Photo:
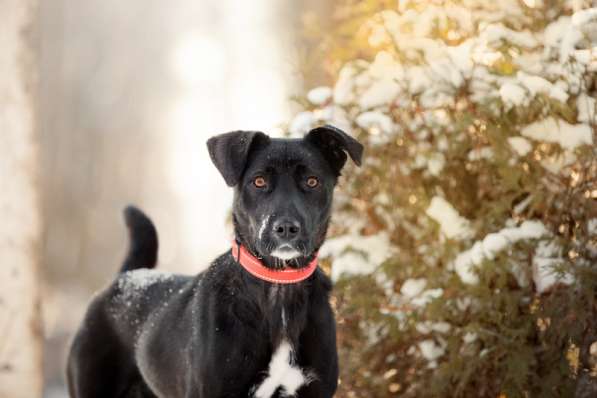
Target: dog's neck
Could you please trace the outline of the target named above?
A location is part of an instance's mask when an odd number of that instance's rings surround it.
[[[273,346],[277,346],[281,340],[287,339],[297,346],[299,337],[305,326],[308,306],[307,305],[309,290],[305,289],[303,285],[287,285],[273,284],[269,286],[266,295],[265,312],[267,314],[267,323],[272,340]]]
[[[281,341],[285,339],[297,346],[300,333],[305,329],[308,305],[307,305],[311,284],[297,283],[270,283],[250,276],[246,270],[240,271],[239,265],[239,272],[243,275],[250,293],[249,297],[260,309],[260,313],[264,315],[263,324],[270,335],[273,347],[277,347]],[[236,235],[236,241],[241,244],[256,257],[258,256],[251,247],[247,241]],[[279,269],[279,262],[272,261],[268,267],[272,269]],[[267,266],[267,257],[261,258],[263,266]],[[231,253],[233,260],[237,261],[235,257],[234,244]],[[309,256],[300,259],[308,264]]]
[[[259,279],[272,283],[287,284],[291,284],[298,283],[309,278],[317,268],[318,262],[316,255],[307,266],[302,268],[294,268],[286,267],[280,270],[271,268],[264,266],[262,261],[249,252],[243,245],[234,240],[232,244],[231,252],[233,257],[246,271]]]

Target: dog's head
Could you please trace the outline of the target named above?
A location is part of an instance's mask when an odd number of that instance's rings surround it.
[[[212,160],[228,185],[234,188],[233,219],[236,237],[256,255],[263,258],[266,265],[273,267],[285,264],[296,267],[304,266],[323,243],[329,222],[333,192],[339,175],[349,156],[356,164],[360,165],[363,148],[355,139],[335,127],[324,126],[313,129],[303,139],[276,139],[256,131],[236,131],[209,138],[207,145]]]

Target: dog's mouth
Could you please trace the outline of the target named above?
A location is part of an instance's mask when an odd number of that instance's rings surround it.
[[[289,261],[298,258],[303,254],[291,245],[286,243],[279,246],[270,253],[271,256],[285,261]]]

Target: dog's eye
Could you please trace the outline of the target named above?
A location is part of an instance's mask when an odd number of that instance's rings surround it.
[[[266,186],[267,184],[267,183],[264,177],[260,176],[258,176],[253,180],[253,184],[258,188],[262,188]]]
[[[319,184],[319,180],[315,177],[312,176],[307,179],[306,183],[308,187],[313,188],[317,187]]]

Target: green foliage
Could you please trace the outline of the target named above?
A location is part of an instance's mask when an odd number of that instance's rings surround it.
[[[597,216],[597,167],[595,145],[580,144],[570,149],[546,139],[527,139],[529,150],[518,154],[512,143],[529,124],[551,117],[576,125],[589,125],[595,142],[595,119],[580,122],[579,95],[596,98],[594,73],[589,65],[579,69],[574,60],[562,64],[569,74],[556,75],[543,69],[534,73],[552,84],[562,80],[568,95],[565,102],[544,91],[528,96],[528,101],[512,107],[499,90],[507,83],[520,84],[521,72],[529,73],[526,57],[545,64],[560,64],[557,55],[547,56],[547,44],[541,44],[544,29],[574,11],[567,2],[546,2],[533,9],[517,1],[498,2],[464,1],[402,2],[398,10],[395,3],[381,0],[342,1],[336,6],[336,28],[321,42],[326,65],[339,92],[339,75],[349,66],[369,85],[373,75],[365,75],[382,50],[397,63],[393,68],[424,66],[433,61],[424,46],[416,51],[408,48],[417,24],[393,25],[398,19],[381,12],[390,10],[401,18],[415,11],[429,27],[425,37],[448,49],[482,37],[489,22],[539,38],[539,44],[531,48],[505,40],[484,50],[499,58],[494,62],[475,65],[471,74],[446,89],[449,98],[438,105],[430,102],[424,91],[412,92],[409,78],[395,80],[402,86],[395,99],[364,109],[360,101],[365,95],[356,84],[356,96],[348,102],[330,98],[325,104],[302,103],[314,116],[329,108],[343,117],[319,117],[322,122],[343,123],[367,146],[365,167],[345,172],[334,230],[335,236],[347,235],[358,219],[362,222],[357,232],[364,237],[388,233],[391,254],[372,274],[340,277],[335,287],[342,374],[338,397],[574,397],[580,379],[588,376],[590,385],[597,374],[597,358],[591,358],[590,345],[597,340],[597,238],[589,225]],[[540,221],[546,232],[541,237],[516,240],[485,256],[472,269],[479,283],[467,283],[454,267],[458,256],[507,228],[519,228],[525,220]],[[445,199],[469,225],[470,235],[447,237],[444,225],[429,214],[430,205],[436,196]],[[360,116],[370,110],[392,121],[392,129],[358,122]],[[562,278],[540,289],[546,279],[536,275],[542,263]],[[412,280],[424,280],[424,289],[412,298],[401,289]],[[478,86],[487,75],[491,77],[486,97],[478,97]],[[416,300],[434,288],[442,291],[422,304]],[[371,40],[378,25],[384,25],[389,35]],[[549,167],[565,157],[573,159],[563,166]],[[467,26],[458,15],[464,11],[471,22]],[[549,244],[552,248],[546,261],[543,257]],[[434,170],[433,159],[442,167]]]

